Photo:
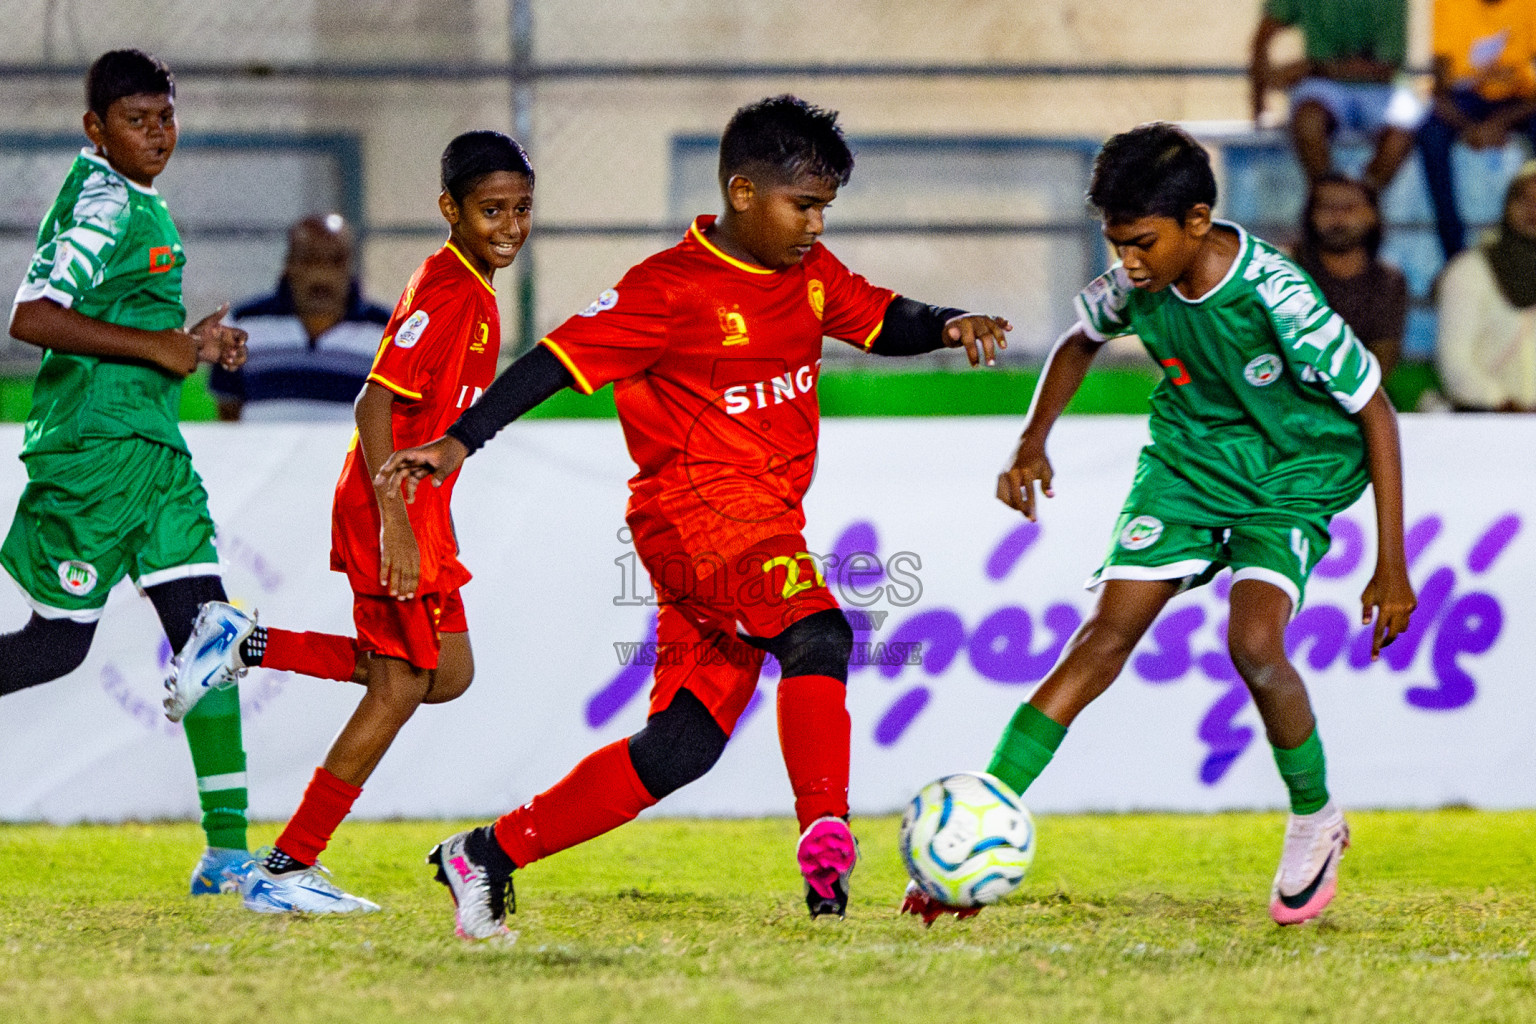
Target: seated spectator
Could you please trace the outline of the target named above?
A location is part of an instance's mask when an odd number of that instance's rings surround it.
[[[1302,241],[1296,251],[1296,261],[1319,285],[1326,300],[1381,363],[1383,380],[1390,375],[1400,359],[1408,309],[1407,279],[1399,269],[1377,258],[1382,240],[1382,222],[1376,195],[1364,183],[1332,172],[1317,179],[1311,186],[1303,216]]]
[[[1507,193],[1501,225],[1484,245],[1456,256],[1444,271],[1439,286],[1439,328],[1437,360],[1443,391],[1456,409],[1464,411],[1536,412],[1536,161],[1530,161],[1514,178]]]
[[[1536,4],[1529,0],[1435,0],[1432,39],[1434,96],[1431,112],[1418,134],[1428,192],[1434,209],[1441,246],[1448,260],[1465,248],[1465,227],[1457,205],[1451,157],[1452,146],[1457,140],[1474,149],[1503,148],[1511,131],[1520,130],[1536,148]]]
[[[1361,177],[1376,193],[1384,189],[1412,150],[1415,132],[1423,118],[1424,106],[1401,79],[1407,46],[1407,0],[1265,0],[1264,11],[1253,39],[1249,74],[1253,117],[1259,124],[1269,89],[1289,89],[1290,126],[1297,157],[1310,182],[1333,170],[1332,138],[1340,128],[1361,133],[1374,139],[1375,150]],[[1285,65],[1272,66],[1269,55],[1270,43],[1285,27],[1299,27],[1304,37],[1305,59]]]
[[[231,372],[215,368],[209,386],[218,401],[220,420],[352,420],[352,406],[369,373],[391,311],[363,300],[354,273],[354,239],[340,215],[306,217],[291,228],[285,265],[275,293],[239,306],[232,315],[233,323],[248,332],[249,358],[241,369]]]

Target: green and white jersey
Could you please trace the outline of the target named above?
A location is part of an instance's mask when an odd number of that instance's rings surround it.
[[[1279,524],[1340,511],[1352,504],[1369,481],[1362,431],[1355,417],[1381,384],[1380,366],[1301,268],[1272,246],[1231,223],[1218,221],[1218,226],[1238,233],[1239,253],[1225,278],[1202,298],[1186,299],[1171,286],[1156,293],[1135,289],[1120,264],[1091,283],[1074,301],[1082,328],[1093,341],[1134,333],[1166,374],[1152,392],[1150,430],[1154,442],[1143,451],[1133,495],[1152,499],[1168,521],[1211,526],[1269,522]]]
[[[40,226],[34,257],[15,299],[19,303],[44,297],[93,319],[146,330],[184,327],[186,315],[181,292],[185,257],[179,234],[159,193],[129,180],[88,149],[75,160],[55,202]],[[186,451],[177,425],[182,380],[153,366],[63,353],[47,349],[36,380],[22,453],[77,451],[100,439],[138,437]]]

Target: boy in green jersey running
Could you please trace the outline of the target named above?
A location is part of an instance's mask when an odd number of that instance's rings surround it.
[[[1088,194],[1121,261],[1077,297],[1078,324],[1057,342],[1041,380],[1011,465],[998,479],[997,497],[1034,521],[1036,484],[1051,497],[1053,475],[1045,439],[1102,345],[1110,337],[1135,334],[1167,374],[1152,393],[1151,444],[1144,448],[1105,562],[1088,583],[1100,592],[1096,608],[1037,691],[1014,715],[987,770],[1021,794],[1045,768],[1075,717],[1113,682],[1136,644],[1172,596],[1232,568],[1228,646],[1234,663],[1253,696],[1290,797],[1291,813],[1270,901],[1271,917],[1283,925],[1315,918],[1336,892],[1338,861],[1348,843],[1348,827],[1326,788],[1324,757],[1306,688],[1285,653],[1285,628],[1302,601],[1308,576],[1329,546],[1329,521],[1373,484],[1378,532],[1377,567],[1362,596],[1364,623],[1374,622],[1372,657],[1407,627],[1415,602],[1404,557],[1400,452],[1395,415],[1380,386],[1380,367],[1307,276],[1279,251],[1231,223],[1211,219],[1217,189],[1206,152],[1181,128],[1151,123],[1110,139],[1097,158]],[[949,909],[910,889],[905,909],[929,920]]]
[[[0,565],[18,584],[33,613],[21,630],[0,636],[0,696],[61,677],[83,663],[110,589],[128,574],[152,601],[174,651],[186,642],[202,602],[225,600],[206,494],[177,425],[182,379],[204,361],[234,369],[245,361],[244,332],[220,324],[222,309],[186,330],[180,283],[185,257],[177,230],[153,184],[173,152],[177,136],[172,75],[160,60],[136,50],[107,52],[92,65],[86,79],[85,133],[92,144],[78,156],[39,231],[37,249],[11,312],[11,336],[44,349],[21,453],[30,478],[0,552]],[[185,730],[195,768],[208,848],[191,876],[193,894],[233,890],[251,861],[246,849],[246,781],[237,690],[210,693],[186,719]]]

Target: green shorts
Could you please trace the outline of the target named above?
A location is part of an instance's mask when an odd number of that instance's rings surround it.
[[[207,509],[207,494],[186,453],[141,439],[102,441],[84,452],[35,454],[25,459],[29,477],[9,532],[0,548],[0,565],[17,582],[34,611],[42,617],[91,622],[98,620],[110,590],[126,574],[143,588],[183,577],[219,574],[213,524]]]
[[[1257,579],[1278,587],[1291,598],[1293,614],[1301,608],[1309,574],[1331,546],[1327,518],[1299,520],[1292,525],[1244,524],[1224,528],[1171,523],[1145,511],[1124,511],[1116,524],[1110,550],[1103,565],[1085,585],[1092,590],[1107,580],[1176,580],[1186,589],[1209,583],[1226,566],[1234,570],[1233,580]]]

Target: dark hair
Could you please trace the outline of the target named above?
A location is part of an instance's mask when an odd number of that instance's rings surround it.
[[[720,141],[719,177],[722,189],[733,175],[755,169],[779,175],[785,181],[805,175],[834,180],[840,186],[848,184],[854,165],[854,157],[837,122],[837,112],[815,106],[793,95],[786,94],[761,100],[738,109],[725,128]]]
[[[459,204],[484,178],[499,171],[526,175],[532,184],[534,175],[527,153],[517,141],[502,133],[491,130],[478,130],[461,134],[453,139],[444,150],[440,162],[441,186]]]
[[[1185,130],[1165,122],[1151,122],[1109,138],[1095,159],[1088,199],[1108,221],[1126,221],[1148,216],[1169,216],[1182,222],[1190,209],[1199,204],[1216,205],[1217,189],[1208,154]]]
[[[1314,179],[1310,186],[1302,214],[1302,236],[1297,255],[1305,253],[1313,257],[1318,252],[1320,239],[1315,226],[1314,215],[1322,187],[1328,185],[1340,185],[1354,188],[1362,195],[1376,216],[1376,224],[1362,241],[1371,260],[1375,260],[1383,240],[1383,227],[1378,195],[1374,189],[1364,182],[1337,171],[1329,171]]]
[[[157,57],[137,49],[124,49],[105,52],[93,62],[86,75],[85,86],[87,109],[104,120],[112,103],[125,97],[142,94],[155,96],[164,95],[174,98],[175,92],[174,78],[168,66]]]

